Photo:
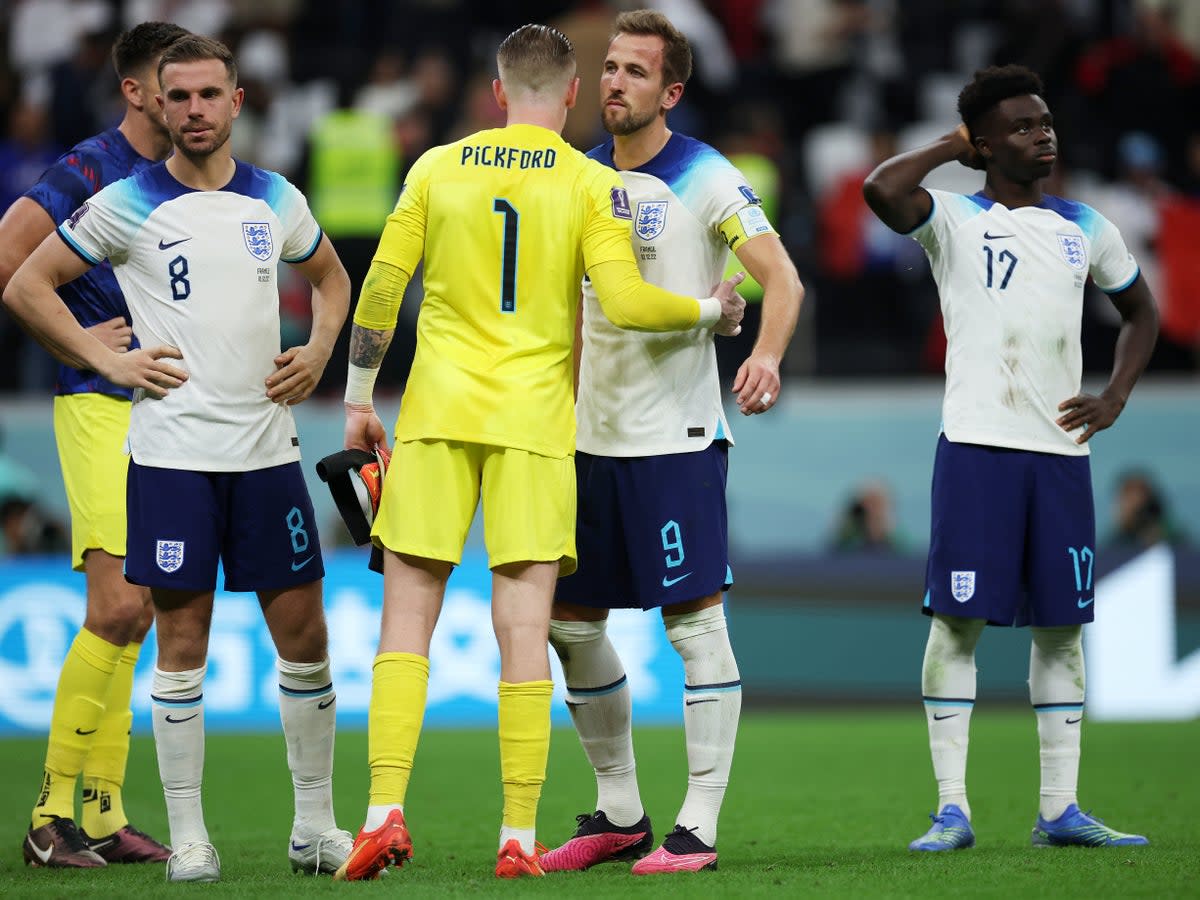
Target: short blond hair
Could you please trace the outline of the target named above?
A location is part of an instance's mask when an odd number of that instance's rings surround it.
[[[499,77],[507,90],[540,94],[565,88],[576,73],[576,59],[573,44],[563,33],[552,27],[538,24],[527,24],[513,31],[500,45],[497,52],[497,64]]]
[[[223,63],[230,83],[236,86],[238,77],[237,67],[232,54],[228,47],[218,40],[200,35],[190,34],[176,40],[163,52],[158,65],[158,76],[161,85],[163,69],[169,64],[213,60],[217,60]]]

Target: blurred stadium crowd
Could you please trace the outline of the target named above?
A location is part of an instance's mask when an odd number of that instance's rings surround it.
[[[785,371],[814,377],[940,374],[943,342],[935,289],[919,246],[886,230],[865,208],[858,186],[875,162],[954,127],[956,94],[973,69],[992,63],[1022,62],[1043,74],[1063,146],[1053,191],[1094,204],[1120,227],[1163,308],[1163,334],[1150,371],[1195,372],[1200,356],[1200,257],[1190,249],[1200,218],[1200,3],[1176,0],[649,0],[645,3],[535,0],[341,0],[0,0],[0,210],[7,208],[61,151],[119,119],[121,105],[107,50],[119,29],[153,18],[226,39],[237,55],[247,99],[234,136],[236,156],[286,175],[305,191],[358,286],[407,166],[427,147],[503,122],[489,91],[495,45],[511,28],[527,21],[552,21],[575,41],[584,88],[565,134],[583,150],[601,140],[597,81],[613,16],[621,7],[658,6],[688,34],[695,48],[696,72],[671,127],[703,138],[736,159],[764,199],[809,288],[805,314]],[[7,318],[0,325],[0,393],[45,393],[54,377],[48,358]],[[1086,369],[1108,370],[1118,318],[1098,292],[1087,300],[1083,332]],[[308,333],[299,285],[283,291],[287,328]],[[383,385],[403,383],[410,351],[401,335],[385,369]],[[743,357],[747,346],[721,341],[724,369]],[[974,190],[973,172],[946,172],[948,183]],[[323,388],[336,394],[340,359],[334,356]],[[412,325],[418,303],[411,302],[401,321]]]

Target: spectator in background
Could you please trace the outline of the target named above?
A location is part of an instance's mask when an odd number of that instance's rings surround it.
[[[896,530],[892,492],[886,483],[877,480],[864,483],[856,489],[840,516],[828,549],[834,553],[898,554],[904,552],[906,543]]]
[[[1160,543],[1179,545],[1187,542],[1186,534],[1170,517],[1162,491],[1148,471],[1133,468],[1119,476],[1113,510],[1114,526],[1106,538],[1107,546],[1119,549],[1146,549]]]
[[[9,495],[0,498],[0,558],[7,556],[56,554],[70,551],[70,541],[64,526],[52,518],[34,502],[24,497]]]

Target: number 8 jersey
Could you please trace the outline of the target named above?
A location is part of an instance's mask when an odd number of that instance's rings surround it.
[[[1040,205],[1010,209],[980,193],[969,196],[929,189],[933,205],[929,218],[910,233],[927,252],[939,292],[947,343],[942,430],[950,441],[1070,455],[1087,455],[1090,450],[1056,424],[1059,403],[1079,394],[1082,368],[1080,337],[1084,287],[1089,274],[1105,293],[1122,292],[1136,280],[1139,270],[1115,226],[1088,205],[1045,195]]]
[[[237,161],[233,179],[219,191],[197,191],[180,184],[162,163],[108,186],[87,201],[57,231],[83,260],[95,266],[107,258],[112,264],[143,348],[166,344],[181,350],[183,361],[170,361],[189,373],[189,380],[159,401],[135,391],[128,444],[134,461],[143,466],[216,472],[256,470],[296,461],[301,457],[291,408],[267,399],[265,382],[280,351],[278,262],[302,262],[316,251],[322,234],[301,193],[281,176]]]

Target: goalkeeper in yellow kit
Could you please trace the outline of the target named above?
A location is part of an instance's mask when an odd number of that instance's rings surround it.
[[[546,648],[555,580],[575,569],[573,346],[580,279],[590,277],[606,315],[620,327],[651,331],[683,330],[708,325],[724,335],[737,333],[744,305],[734,290],[740,276],[720,284],[714,296],[697,301],[642,282],[631,249],[632,212],[619,176],[570,147],[559,136],[578,89],[574,49],[565,35],[544,25],[525,25],[499,46],[494,93],[508,124],[429,151],[414,164],[385,228],[355,312],[347,384],[345,446],[369,451],[387,445],[386,432],[371,403],[375,376],[391,339],[402,292],[423,258],[425,298],[419,315],[417,350],[396,426],[393,454],[372,536],[384,554],[384,606],[369,715],[370,797],[366,821],[337,879],[370,879],[413,853],[402,810],[426,702],[430,642],[450,572],[457,563],[479,500],[483,500],[485,541],[493,577],[492,613],[500,653],[499,734],[504,803],[496,876],[543,875],[534,842],[536,813],[548,755],[552,685]]]

